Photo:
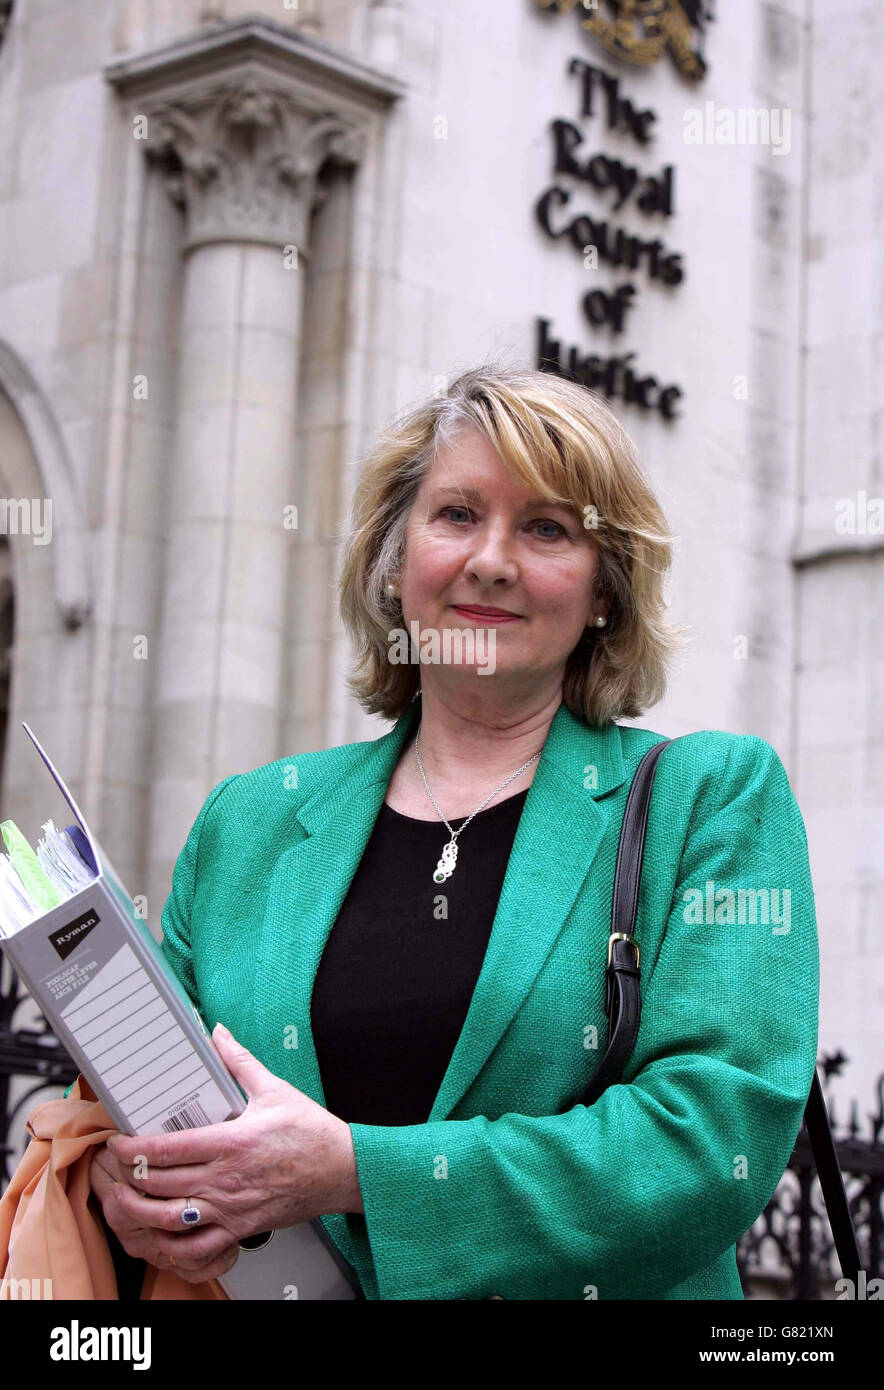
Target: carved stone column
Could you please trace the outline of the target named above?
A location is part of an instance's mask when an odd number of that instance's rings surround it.
[[[294,451],[303,274],[310,257],[309,223],[330,171],[359,163],[379,109],[381,89],[367,70],[351,71],[346,60],[316,40],[250,19],[133,63],[127,79],[116,79],[129,96],[134,132],[143,134],[145,155],[183,215],[184,276],[181,306],[175,452],[168,480],[168,542],[159,654],[155,673],[149,882],[166,885],[188,827],[208,791],[225,775],[276,759],[286,582],[297,531],[288,523],[297,498],[298,463]]]

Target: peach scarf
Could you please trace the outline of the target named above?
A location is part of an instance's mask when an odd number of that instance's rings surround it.
[[[37,1105],[27,1119],[27,1129],[33,1136],[0,1202],[0,1300],[15,1296],[9,1280],[29,1280],[28,1289],[45,1289],[44,1280],[51,1279],[51,1295],[54,1300],[116,1300],[119,1296],[112,1257],[94,1200],[90,1205],[89,1170],[93,1148],[117,1130],[81,1074],[67,1097]],[[195,1284],[176,1276],[173,1270],[159,1270],[147,1264],[141,1300],[227,1299],[216,1279]]]

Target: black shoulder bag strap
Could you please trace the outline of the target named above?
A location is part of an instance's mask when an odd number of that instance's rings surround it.
[[[627,799],[617,853],[606,974],[605,1008],[608,1021],[608,1046],[597,1071],[579,1102],[591,1106],[609,1085],[616,1084],[633,1049],[641,1019],[640,970],[640,948],[634,936],[649,808],[657,762],[664,749],[673,740],[665,739],[652,746],[640,760]],[[843,1276],[857,1281],[861,1263],[857,1240],[816,1067],[804,1114],[804,1118]]]

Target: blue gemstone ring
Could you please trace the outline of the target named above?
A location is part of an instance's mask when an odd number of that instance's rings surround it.
[[[187,1204],[182,1212],[181,1217],[182,1222],[186,1225],[194,1225],[198,1224],[201,1218],[201,1214],[199,1208],[192,1203],[192,1199],[187,1199]]]

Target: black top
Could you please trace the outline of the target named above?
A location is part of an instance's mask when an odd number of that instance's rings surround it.
[[[459,838],[457,866],[451,877],[439,885],[431,878],[449,834],[442,820],[420,820],[405,816],[383,803],[351,885],[327,940],[318,969],[311,1001],[311,1026],[327,1109],[349,1123],[400,1125],[426,1123],[466,1017],[485,954],[511,849],[528,790],[493,803],[475,816]],[[468,817],[449,821],[455,831]]]

